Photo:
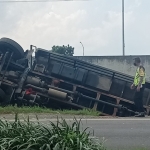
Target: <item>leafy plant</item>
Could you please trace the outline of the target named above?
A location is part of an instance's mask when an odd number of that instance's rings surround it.
[[[57,117],[57,119],[56,123],[52,122],[50,122],[46,125],[42,124],[37,120],[37,122],[30,122],[29,118],[23,122],[20,121],[17,114],[16,114],[14,122],[9,122],[6,120],[4,121],[0,120],[0,150],[104,150],[104,148],[102,144],[91,138],[90,137],[90,133],[87,133],[87,127],[85,130],[81,131],[80,126],[81,128],[81,120],[77,121],[74,117],[74,121],[70,125],[62,117],[60,121]]]

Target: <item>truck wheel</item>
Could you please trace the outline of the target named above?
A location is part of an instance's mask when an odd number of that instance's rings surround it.
[[[22,47],[16,42],[11,39],[7,38],[1,38],[0,41],[0,50],[3,54],[4,53],[7,51],[14,52],[13,59],[16,60],[20,59],[24,57],[24,51]]]

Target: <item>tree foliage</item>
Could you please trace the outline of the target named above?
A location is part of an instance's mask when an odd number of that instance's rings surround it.
[[[74,47],[70,46],[69,47],[69,43],[67,46],[62,45],[64,46],[55,46],[55,44],[52,48],[52,52],[53,52],[66,55],[71,56],[73,56],[74,52]]]

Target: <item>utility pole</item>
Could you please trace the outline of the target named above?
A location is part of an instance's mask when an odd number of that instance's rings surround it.
[[[125,44],[124,31],[124,0],[122,0],[122,44],[123,48],[122,46],[123,50],[122,48],[123,52],[123,57],[125,54]]]
[[[83,42],[80,42],[83,48],[83,57],[84,55],[84,47],[82,43]]]

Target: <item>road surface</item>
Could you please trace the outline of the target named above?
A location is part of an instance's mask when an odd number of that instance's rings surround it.
[[[136,150],[136,148],[146,148],[146,150],[149,150],[150,148],[150,118],[146,117],[148,118],[108,118],[105,119],[95,118],[94,119],[90,118],[86,119],[82,119],[83,127],[83,128],[88,127],[90,127],[91,132],[93,129],[94,131],[95,136],[105,140],[107,141],[103,144],[109,149],[107,150]],[[48,120],[55,121],[56,121],[55,117],[51,118],[44,116],[45,117],[40,116],[39,119],[42,123],[47,123],[50,121]],[[31,121],[35,121],[35,118],[33,117],[32,116]],[[8,117],[9,120],[12,121],[12,117]],[[70,117],[65,120],[69,120]],[[137,149],[140,150],[142,149]]]
[[[150,150],[150,119],[102,119],[98,120],[94,119],[95,120],[88,120],[86,125],[86,123],[83,124],[93,128],[95,132],[95,135],[101,138],[105,138],[107,140],[105,144],[109,149],[118,150],[124,150],[122,149],[129,150],[133,150],[137,148],[146,148],[146,150]]]

